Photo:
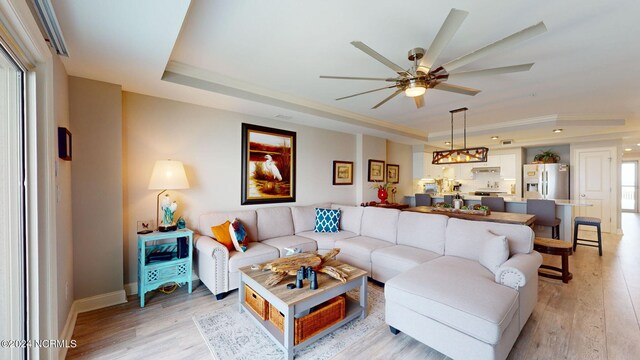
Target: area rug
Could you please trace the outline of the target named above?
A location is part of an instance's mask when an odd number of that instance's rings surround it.
[[[207,314],[194,316],[194,321],[215,359],[220,360],[234,359],[243,360],[253,360],[257,359],[272,360],[280,360],[284,358],[284,353],[249,316],[246,312],[239,313],[237,303]],[[357,318],[295,353],[297,359],[303,360],[308,359],[329,359],[336,355],[349,346],[359,341],[371,331],[384,325],[384,298],[383,291],[376,287],[369,285],[368,291],[369,311],[365,319]],[[353,290],[347,294],[355,300],[359,299],[359,291]]]

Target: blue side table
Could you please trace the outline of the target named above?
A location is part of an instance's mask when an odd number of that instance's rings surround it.
[[[152,291],[169,282],[183,283],[187,283],[189,293],[192,293],[192,273],[193,235],[193,231],[188,229],[182,229],[177,231],[167,232],[156,232],[138,235],[138,294],[140,298],[140,306],[144,308],[146,292]],[[188,237],[188,253],[186,257],[182,258],[177,258],[177,237]],[[147,262],[147,258],[150,253],[156,251],[168,251],[173,252],[171,259],[157,261]],[[175,241],[152,245],[147,243],[154,241],[167,239],[175,239]]]

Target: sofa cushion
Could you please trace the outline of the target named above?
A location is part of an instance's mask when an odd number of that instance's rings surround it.
[[[287,252],[284,248],[297,248],[304,252],[314,251],[317,250],[317,245],[315,241],[311,239],[305,237],[294,235],[289,236],[285,236],[276,238],[272,238],[267,240],[262,241],[262,243],[273,247],[279,250],[280,257],[284,257]]]
[[[236,251],[244,252],[247,250],[246,243],[247,243],[246,238],[246,231],[243,224],[239,220],[235,219],[230,224],[229,231],[234,247]]]
[[[314,229],[316,216],[315,212],[315,208],[330,208],[332,204],[328,203],[321,203],[316,205],[306,206],[301,206],[291,207],[292,216],[294,227],[295,234],[302,232],[308,231],[312,231]]]
[[[236,218],[243,223],[244,226],[247,233],[247,238],[251,241],[257,241],[258,237],[256,211],[252,210],[246,210],[248,211],[222,212],[213,212],[204,214],[199,217],[199,223],[198,232],[203,235],[214,237],[210,227],[221,224],[227,221],[232,221]]]
[[[266,208],[260,208],[256,210],[257,216],[258,237],[258,241],[279,237],[293,235],[294,231],[291,209],[288,207],[268,207]]]
[[[364,208],[362,207],[343,205],[333,204],[331,208],[341,210],[341,215],[339,229],[354,233],[360,236],[362,216]]]
[[[338,229],[341,211],[340,209],[315,208],[316,217],[314,231],[321,233],[327,232],[332,233],[338,232]]]
[[[242,267],[270,261],[279,258],[279,250],[273,247],[256,242],[248,243],[247,251],[241,252],[233,251],[229,252],[229,272],[235,272]]]
[[[489,344],[497,344],[504,330],[510,323],[518,308],[518,292],[511,288],[495,283],[493,274],[478,262],[453,256],[443,256],[415,267],[389,280],[385,286],[385,297],[387,301],[396,303]]]
[[[214,235],[214,239],[226,247],[230,251],[234,249],[234,244],[231,237],[229,230],[230,223],[231,222],[227,221],[222,224],[211,227],[211,231]]]
[[[371,262],[371,253],[375,250],[381,248],[388,247],[393,245],[386,241],[364,236],[359,236],[352,238],[337,240],[335,246],[341,250],[339,255],[347,255],[351,257],[357,258]]]
[[[334,233],[317,233],[313,231],[309,231],[305,232],[296,234],[296,235],[308,238],[313,240],[317,242],[317,249],[327,250],[334,249],[336,240],[340,240],[355,237],[358,235],[354,233],[349,231],[341,231]]]
[[[398,222],[397,245],[405,245],[431,251],[438,254],[443,255],[445,248],[445,234],[447,225],[448,217],[444,215],[434,214],[427,214],[405,211],[399,214]]]
[[[480,253],[483,247],[483,242],[496,236],[505,235],[509,243],[510,255],[518,253],[530,253],[533,249],[533,242],[535,235],[530,227],[523,225],[496,223],[490,222],[465,220],[452,218],[448,220],[445,239],[445,255],[452,255],[478,261]]]
[[[383,240],[394,245],[396,242],[398,218],[400,211],[396,209],[390,209],[371,207],[365,207],[363,213],[360,233],[363,236]]]
[[[403,245],[396,245],[394,246],[386,247],[377,249],[372,252],[371,257],[374,268],[379,266],[391,269],[397,270],[398,273],[403,272],[423,263],[430,261],[443,255],[441,255],[431,251]]]
[[[501,265],[509,258],[509,250],[508,243],[505,236],[497,236],[484,242],[484,245],[479,255],[479,263],[482,265],[493,273],[496,274]]]

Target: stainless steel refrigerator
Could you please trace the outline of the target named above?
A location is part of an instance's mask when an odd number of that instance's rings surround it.
[[[570,194],[569,165],[565,164],[525,164],[523,170],[524,198],[551,199],[570,199]]]

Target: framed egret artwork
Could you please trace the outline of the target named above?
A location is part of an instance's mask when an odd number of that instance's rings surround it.
[[[242,158],[241,205],[286,202],[295,202],[296,168],[296,133],[289,131],[249,124],[242,123]]]
[[[386,167],[387,176],[387,180],[385,180],[389,183],[399,183],[399,165],[393,164],[387,164]]]
[[[333,185],[353,185],[353,162],[347,161],[333,161]]]
[[[368,159],[368,182],[385,182],[385,161]]]

